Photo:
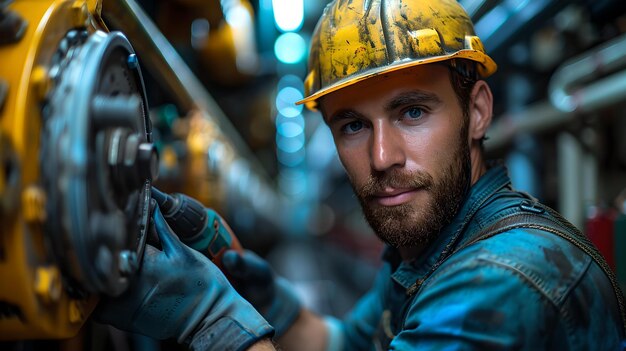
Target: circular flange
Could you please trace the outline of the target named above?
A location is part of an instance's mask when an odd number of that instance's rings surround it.
[[[82,291],[118,295],[125,290],[140,261],[144,249],[148,219],[151,181],[156,175],[144,169],[155,163],[157,155],[151,143],[151,129],[142,77],[134,51],[125,36],[118,32],[106,33],[99,31],[89,35],[86,31],[71,31],[60,44],[52,72],[55,85],[43,109],[45,126],[42,138],[42,165],[45,186],[48,196],[46,230],[52,247],[76,293]]]

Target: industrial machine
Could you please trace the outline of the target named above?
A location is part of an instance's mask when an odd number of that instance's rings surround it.
[[[71,337],[85,324],[101,296],[117,296],[125,291],[139,268],[148,232],[151,190],[159,169],[184,170],[173,178],[165,172],[164,190],[186,192],[190,189],[172,188],[171,184],[181,184],[194,190],[194,197],[215,208],[224,203],[224,192],[240,206],[249,206],[260,215],[273,220],[277,198],[243,143],[205,89],[138,5],[132,0],[0,0],[0,256],[0,340],[59,339]],[[170,132],[175,140],[169,144],[155,139],[151,119],[155,113],[149,106],[144,81],[146,71],[175,108],[178,119]],[[171,144],[183,145],[185,156],[177,155]]]
[[[0,272],[3,282],[0,292],[0,339],[61,338],[74,335],[92,311],[99,294],[118,295],[124,291],[138,267],[145,243],[151,180],[156,177],[158,166],[157,154],[151,138],[151,128],[143,81],[137,56],[126,37],[121,32],[109,32],[99,16],[100,4],[95,1],[33,1],[0,2],[0,158],[3,170],[0,176],[0,219],[2,226],[0,237]]]

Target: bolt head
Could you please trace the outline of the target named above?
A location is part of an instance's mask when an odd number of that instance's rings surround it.
[[[42,66],[38,66],[33,69],[31,76],[31,84],[33,88],[35,94],[38,99],[44,99],[50,89],[51,85],[51,81],[49,76],[46,67]]]
[[[136,69],[138,66],[138,59],[136,55],[137,54],[130,54],[127,59],[127,64],[128,68],[132,69]]]
[[[72,13],[74,25],[77,27],[84,27],[89,17],[89,11],[87,2],[83,0],[76,0],[72,5]]]
[[[138,266],[137,254],[134,251],[125,250],[120,252],[119,257],[119,267],[120,273],[124,276],[129,276],[133,274],[137,270]]]
[[[76,300],[70,300],[69,307],[69,319],[71,323],[79,323],[84,321],[85,317],[85,313],[83,304],[80,301]]]
[[[58,301],[61,295],[62,289],[61,278],[59,270],[55,267],[38,267],[36,271],[35,282],[35,291],[38,297],[45,303],[50,303]]]
[[[108,276],[112,273],[113,263],[113,259],[111,251],[105,246],[100,246],[97,252],[96,256],[95,265],[98,272],[103,276]]]
[[[139,169],[141,176],[142,180],[148,179],[152,181],[156,180],[158,176],[159,170],[159,161],[158,154],[155,144],[143,142],[138,147],[138,157],[137,155]]]

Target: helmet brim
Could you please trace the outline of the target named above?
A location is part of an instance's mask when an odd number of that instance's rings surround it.
[[[304,104],[310,110],[317,111],[317,100],[328,94],[379,75],[412,67],[427,64],[449,60],[457,58],[473,60],[479,64],[477,68],[479,76],[483,79],[488,77],[494,73],[497,69],[497,64],[487,55],[481,51],[468,49],[464,49],[450,54],[414,60],[400,61],[394,64],[365,71],[359,74],[348,77],[338,81],[323,89],[321,89],[301,100],[296,102],[296,105]]]

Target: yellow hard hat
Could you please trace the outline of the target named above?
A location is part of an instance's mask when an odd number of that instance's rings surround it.
[[[497,65],[485,52],[482,42],[475,34],[472,22],[463,8],[454,0],[335,0],[326,6],[312,36],[308,67],[309,72],[305,80],[305,98],[296,104],[304,104],[310,109],[315,110],[319,98],[329,93],[380,74],[418,65],[459,58],[471,60],[477,62],[477,74],[484,79],[496,71]]]

